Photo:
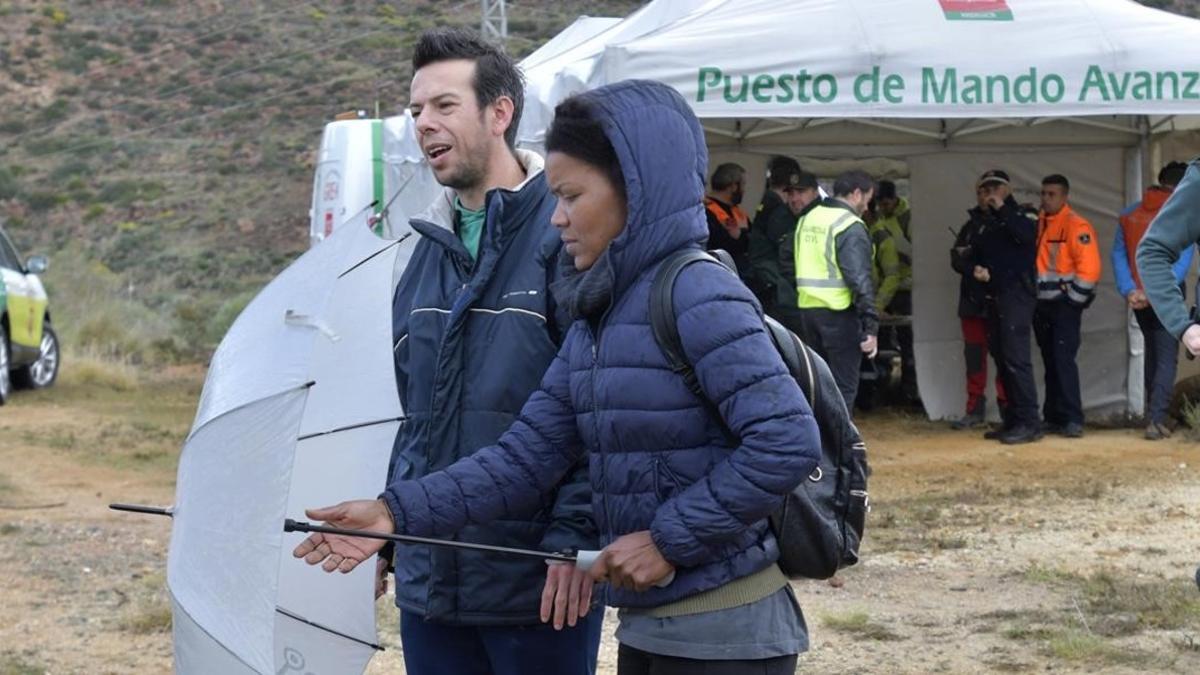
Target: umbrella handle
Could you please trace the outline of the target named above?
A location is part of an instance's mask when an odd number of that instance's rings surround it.
[[[575,564],[577,568],[588,572],[598,559],[602,551],[596,550],[580,550],[575,553]],[[655,587],[664,588],[673,582],[675,575],[675,570],[673,569],[668,575],[654,584]]]

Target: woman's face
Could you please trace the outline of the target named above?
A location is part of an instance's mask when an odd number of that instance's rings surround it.
[[[549,152],[546,162],[546,174],[551,191],[557,198],[557,205],[550,222],[559,230],[567,253],[573,257],[576,269],[581,271],[589,269],[612,241],[624,228],[627,215],[626,203],[622,194],[610,181],[606,173],[590,164],[562,152]]]

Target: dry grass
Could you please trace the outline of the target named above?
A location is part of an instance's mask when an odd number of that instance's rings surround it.
[[[1200,403],[1194,401],[1189,397],[1184,397],[1180,411],[1184,422],[1188,428],[1186,434],[1191,440],[1200,440]]]
[[[18,492],[19,488],[12,481],[7,474],[0,473],[0,500]]]
[[[1116,646],[1100,637],[1078,630],[1067,629],[1053,633],[1042,650],[1044,654],[1066,661],[1110,665],[1145,663],[1140,654]]]
[[[141,635],[170,632],[172,624],[172,611],[168,603],[145,603],[130,611],[121,624],[122,630]]]
[[[903,640],[904,638],[883,625],[872,621],[866,612],[852,612],[845,614],[825,614],[821,616],[822,625],[831,630],[865,639],[881,641],[890,641]]]
[[[139,373],[135,367],[123,361],[105,358],[95,354],[80,353],[82,354],[67,354],[64,358],[59,381],[65,385],[83,386],[108,390],[121,393],[135,392],[139,385]]]
[[[10,651],[0,652],[0,675],[45,675],[46,671],[43,667],[28,660],[28,655],[15,653]]]
[[[1138,580],[1112,572],[1099,572],[1086,579],[1082,587],[1088,613],[1103,616],[1126,614],[1136,616],[1136,623],[1128,631],[1132,633],[1145,629],[1164,630],[1200,630],[1200,596],[1191,580]]]
[[[1057,609],[1019,612],[997,612],[986,618],[1002,620],[1006,625],[1000,633],[1007,639],[1036,645],[1039,653],[1046,657],[1079,664],[1087,668],[1125,666],[1171,669],[1176,665],[1174,659],[1200,650],[1193,636],[1200,631],[1200,597],[1190,580],[1142,579],[1129,572],[1101,571],[1085,575],[1059,568],[1034,565],[1015,576],[1027,583],[1045,586],[1068,598],[1066,605]],[[1129,646],[1130,639],[1146,632],[1173,632],[1174,652],[1150,652]]]
[[[123,617],[120,624],[122,630],[135,634],[144,635],[170,632],[172,624],[172,611],[166,590],[165,577],[162,573],[154,573],[140,577],[130,592],[134,599],[132,606]]]

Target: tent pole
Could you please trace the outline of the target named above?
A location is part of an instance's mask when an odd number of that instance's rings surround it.
[[[1145,347],[1143,337],[1132,311],[1127,309],[1127,318],[1126,329],[1128,345],[1127,388],[1127,413],[1133,416],[1145,414],[1145,393],[1144,389]],[[1151,127],[1147,116],[1137,116],[1137,128],[1140,135],[1138,146],[1126,153],[1126,174],[1125,204],[1132,203],[1138,199],[1145,184],[1145,174],[1150,142]]]
[[[1151,126],[1150,130],[1152,133],[1157,131],[1161,128],[1169,124],[1173,124],[1176,117],[1175,115],[1168,115],[1158,122]]]

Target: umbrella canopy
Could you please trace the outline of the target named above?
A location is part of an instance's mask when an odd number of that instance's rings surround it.
[[[409,231],[394,241],[381,240],[362,225],[343,228],[295,262],[260,293],[237,319],[213,357],[195,421],[180,458],[167,579],[174,612],[175,671],[181,673],[360,673],[377,649],[374,613],[374,564],[362,565],[351,574],[327,574],[290,556],[304,535],[283,533],[284,518],[303,518],[303,508],[376,494],[384,487],[391,446],[402,414],[391,369],[391,295],[395,280],[406,264],[416,239]]]

